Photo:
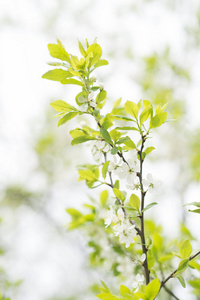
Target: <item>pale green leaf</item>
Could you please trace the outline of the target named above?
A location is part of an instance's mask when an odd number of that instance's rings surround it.
[[[74,145],[82,143],[93,140],[95,140],[95,138],[90,136],[85,135],[77,137],[72,140],[71,144]]]
[[[108,192],[109,191],[105,190],[101,192],[100,197],[100,201],[102,206],[106,206],[105,205],[108,199]]]
[[[156,147],[150,146],[152,147],[147,147],[144,151],[145,154],[147,155],[151,153],[155,148]]]
[[[79,170],[78,172],[81,178],[91,181],[95,181],[99,179],[98,178],[95,173],[94,173],[90,170]]]
[[[79,50],[83,57],[86,57],[86,52],[80,41],[78,42],[79,46]]]
[[[152,106],[150,105],[146,107],[145,107],[141,114],[140,115],[140,125],[142,125],[152,114]]]
[[[108,161],[104,163],[102,169],[102,175],[105,180],[107,172],[108,169],[109,161]]]
[[[140,210],[140,200],[138,196],[134,194],[133,193],[130,197],[129,204],[130,202],[130,206],[139,212]]]
[[[124,198],[123,194],[119,189],[115,188],[113,188],[113,191],[116,197],[117,198],[122,201],[124,200]]]
[[[57,58],[61,60],[66,61],[70,64],[71,63],[69,55],[66,51],[64,47],[58,39],[57,42],[58,40],[58,44],[48,44],[48,48],[51,56],[55,58]]]
[[[160,284],[161,286],[159,279],[157,278],[155,279],[148,284],[145,291],[145,296],[146,296],[148,300],[154,300],[158,293],[160,289]]]
[[[185,281],[183,277],[180,275],[177,276],[177,277],[179,281],[183,287],[184,289],[186,286]]]
[[[78,112],[70,112],[64,116],[60,119],[58,123],[58,127],[64,124],[75,117],[80,113]]]
[[[139,110],[137,104],[131,101],[127,101],[124,106],[126,113],[132,116],[136,119],[137,119]]]
[[[187,238],[187,240],[184,240],[181,244],[179,250],[182,260],[183,259],[189,258],[190,254],[191,256],[192,251],[192,247],[190,242]]]
[[[96,103],[98,104],[105,100],[107,95],[107,92],[105,90],[101,90],[98,94],[96,98]]]
[[[108,61],[103,59],[100,59],[94,66],[94,68],[100,67],[101,66],[108,65]]]
[[[73,77],[73,73],[72,75],[69,71],[66,71],[62,69],[55,69],[51,70],[42,75],[42,79],[43,78],[55,81],[60,81],[69,77]]]
[[[189,261],[189,259],[186,259],[182,260],[179,264],[177,271],[175,274],[176,275],[180,274],[181,273],[185,270],[187,269]]]
[[[160,126],[165,122],[167,118],[167,114],[169,113],[166,112],[162,112],[157,114],[151,119],[150,124],[150,128],[155,128]]]
[[[95,44],[90,45],[87,50],[86,52],[86,56],[87,55],[91,52],[93,55],[90,61],[90,66],[92,66],[96,64],[100,59],[102,55],[102,50],[100,46],[101,45],[96,44],[98,43],[93,43]]]
[[[60,81],[62,84],[71,84],[78,85],[84,87],[84,85],[81,81],[74,79],[64,79]]]
[[[153,202],[151,203],[145,207],[142,211],[143,212],[158,204],[157,202]]]
[[[113,145],[113,142],[112,141],[109,133],[105,128],[101,127],[100,130],[100,132],[104,140],[108,143],[112,145]]]
[[[55,109],[58,112],[65,112],[76,111],[76,108],[72,106],[66,102],[62,100],[59,100],[55,101],[50,104],[54,110]]]

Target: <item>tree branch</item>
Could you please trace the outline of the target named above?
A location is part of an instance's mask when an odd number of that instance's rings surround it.
[[[164,288],[164,286],[170,279],[174,277],[175,273],[179,270],[177,269],[171,273],[166,279],[161,282],[160,291],[163,286]],[[200,251],[197,252],[197,253],[190,257],[189,256],[189,261],[190,261],[197,257],[200,253]]]
[[[149,271],[147,257],[147,252],[148,250],[146,246],[145,238],[144,219],[144,212],[143,214],[145,196],[146,192],[144,192],[143,187],[143,182],[142,178],[143,174],[143,162],[142,153],[144,146],[145,141],[146,139],[144,135],[142,135],[142,142],[140,150],[138,152],[140,159],[140,172],[137,174],[139,178],[141,191],[141,213],[140,217],[141,225],[141,233],[140,237],[141,239],[143,255],[144,253],[146,256],[146,258],[143,264],[145,276],[146,284],[147,285],[150,281]]]

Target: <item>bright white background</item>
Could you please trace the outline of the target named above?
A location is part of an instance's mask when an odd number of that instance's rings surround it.
[[[166,45],[170,46],[174,59],[180,63],[190,67],[192,76],[192,82],[190,87],[186,89],[182,88],[184,94],[187,98],[189,127],[200,125],[199,112],[199,75],[200,59],[197,51],[186,53],[187,39],[184,28],[187,24],[196,25],[193,16],[199,1],[139,1],[104,0],[100,1],[82,0],[69,1],[37,0],[1,0],[0,5],[0,136],[1,140],[0,149],[0,182],[2,189],[8,182],[20,184],[39,190],[45,185],[42,180],[32,177],[32,171],[37,163],[35,155],[31,148],[31,141],[43,120],[46,108],[52,100],[62,99],[73,103],[74,90],[69,87],[62,86],[58,83],[41,79],[41,75],[48,70],[47,62],[51,60],[47,50],[47,44],[56,42],[56,37],[61,40],[69,52],[77,52],[77,39],[83,41],[86,37],[91,43],[96,36],[102,47],[105,59],[109,59],[110,65],[98,72],[100,81],[104,83],[111,101],[122,96],[124,101],[129,100],[137,101],[143,97],[140,87],[133,79],[139,74],[140,66],[135,58],[161,51]],[[21,300],[42,300],[52,296],[59,290],[63,289],[63,295],[70,294],[86,285],[88,280],[92,275],[91,271],[84,273],[83,268],[85,261],[84,248],[79,248],[85,244],[84,239],[76,233],[66,233],[62,228],[67,222],[65,208],[72,205],[70,200],[79,199],[72,206],[77,206],[87,198],[84,194],[86,190],[82,184],[77,187],[77,175],[74,166],[70,166],[70,172],[66,172],[65,176],[62,180],[66,180],[67,192],[59,191],[59,182],[55,192],[55,196],[48,206],[51,216],[61,227],[61,233],[54,233],[55,229],[45,222],[40,214],[34,213],[23,207],[12,213],[5,209],[3,216],[3,223],[1,231],[4,235],[4,242],[12,249],[3,263],[14,280],[23,278],[24,281],[14,299]],[[166,200],[164,196],[162,209],[166,212],[161,217],[158,210],[158,221],[163,223],[168,233],[173,234],[178,220],[174,220],[175,212],[170,208],[179,209],[179,203],[175,205],[177,194],[169,191]],[[176,172],[172,164],[156,165],[155,170],[166,184],[165,189],[171,189]],[[188,198],[195,198],[199,188],[194,184],[188,192]],[[132,53],[134,58],[132,62],[125,56],[128,50]],[[73,158],[78,164],[81,160],[76,150]],[[193,298],[185,293],[181,299],[186,300]],[[193,215],[193,221],[198,222],[197,218]],[[14,227],[14,230],[6,231],[10,227]],[[56,132],[59,136],[60,129]],[[62,237],[66,234],[66,240]]]

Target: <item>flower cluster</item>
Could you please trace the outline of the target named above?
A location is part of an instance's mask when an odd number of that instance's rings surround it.
[[[79,110],[83,112],[87,111],[88,107],[89,106],[93,108],[95,108],[97,105],[95,101],[95,94],[92,92],[90,92],[88,96],[88,99],[81,95],[78,99],[79,103],[82,103],[80,107],[79,106]]]
[[[127,184],[127,188],[130,189],[135,190],[133,189],[138,189],[140,186],[136,173],[140,171],[140,167],[139,162],[137,157],[137,153],[132,154],[132,158],[127,160],[127,162],[122,161],[121,157],[118,162],[116,155],[115,157],[114,155],[112,162],[111,160],[108,167],[108,171],[110,172],[114,172],[120,179],[126,179]]]
[[[135,242],[134,239],[134,237],[136,237],[135,225],[130,225],[130,224],[127,218],[126,219],[123,211],[121,207],[117,210],[117,214],[114,212],[112,207],[110,207],[110,210],[106,210],[104,214],[104,219],[106,227],[108,227],[112,222],[116,224],[113,226],[113,230],[116,237],[117,235],[119,238],[120,243],[125,244],[125,246],[127,249],[130,245],[130,244]]]
[[[93,143],[92,153],[95,160],[97,161],[102,158],[103,153],[107,153],[110,149],[110,147],[106,142],[102,140],[97,140],[99,141],[95,141],[94,145]]]

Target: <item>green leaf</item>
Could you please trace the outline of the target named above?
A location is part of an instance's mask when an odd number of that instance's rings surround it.
[[[83,57],[86,57],[86,52],[80,41],[78,42],[79,46],[79,50]]]
[[[108,198],[108,192],[109,191],[105,190],[101,192],[100,197],[100,201],[102,206],[105,206],[106,203]]]
[[[108,161],[104,163],[102,169],[102,175],[105,180],[106,176],[109,164],[109,161]]]
[[[134,127],[126,126],[122,127],[116,127],[116,129],[121,130],[130,130],[139,131],[138,128]]]
[[[140,210],[140,200],[138,196],[134,194],[133,193],[130,197],[129,204],[130,202],[130,206],[139,212]]]
[[[145,107],[141,114],[140,115],[140,125],[142,125],[149,117],[150,116],[152,115],[152,106],[150,105],[146,107]]]
[[[102,50],[100,46],[100,45],[97,44],[97,43],[93,43],[95,44],[90,45],[87,50],[86,52],[86,56],[87,55],[91,52],[93,55],[90,62],[90,67],[96,64],[100,59],[102,55]]]
[[[58,40],[58,44],[48,44],[48,48],[51,56],[55,58],[57,58],[61,60],[66,61],[70,64],[71,63],[69,55],[66,51],[64,47],[58,39],[57,42]]]
[[[126,113],[127,113],[132,116],[136,119],[137,119],[139,110],[137,104],[131,101],[127,101],[124,106]]]
[[[187,238],[187,240],[184,240],[181,244],[179,250],[182,260],[183,259],[189,258],[192,252],[192,247],[190,242]]]
[[[151,203],[145,207],[142,211],[143,212],[158,204],[157,202],[153,202]]]
[[[135,149],[136,147],[135,143],[131,140],[130,140],[128,141],[127,141],[123,144],[127,145],[124,147],[124,149],[131,150]]]
[[[111,149],[111,154],[114,155],[118,152],[118,149],[115,145],[115,147]]]
[[[200,209],[197,209],[193,210],[187,210],[190,212],[196,213],[200,214]]]
[[[145,295],[147,297],[146,299],[150,300],[154,300],[158,293],[160,289],[160,284],[161,286],[159,279],[157,278],[152,281],[146,286]]]
[[[124,200],[124,196],[122,192],[118,189],[117,188],[113,188],[113,191],[116,197],[117,198],[122,201]]]
[[[192,205],[199,207],[200,207],[200,202],[190,202],[192,203],[188,203],[183,206]]]
[[[112,141],[109,133],[105,128],[101,127],[100,130],[100,132],[104,140],[108,143],[112,145],[113,145],[113,142]]]
[[[98,178],[95,173],[94,173],[90,170],[79,170],[79,172],[78,172],[81,178],[84,179],[91,181],[95,181],[99,179]]]
[[[175,274],[175,276],[181,273],[185,270],[187,269],[189,261],[189,259],[185,259],[183,260],[179,263],[179,265],[177,271]]]
[[[64,79],[69,77],[73,77],[73,73],[72,75],[69,71],[66,71],[62,69],[53,69],[55,70],[51,70],[42,75],[42,79],[43,78],[55,81],[60,81]]]
[[[123,137],[119,139],[116,143],[116,144],[120,144],[124,143],[125,144],[130,141],[132,140],[127,136],[125,137]]]
[[[68,208],[67,210],[66,208],[66,212],[71,215],[72,219],[74,220],[82,216],[82,213],[81,213],[77,210],[73,208]]]
[[[193,288],[198,290],[199,292],[200,290],[200,279],[197,278],[193,280],[189,280],[188,282]]]
[[[64,124],[75,117],[80,113],[78,112],[70,112],[64,116],[60,119],[58,123],[58,127]]]
[[[74,145],[82,143],[93,140],[96,140],[96,138],[90,136],[85,135],[77,137],[72,140],[71,145]]]
[[[167,112],[164,112],[156,114],[151,120],[150,123],[150,128],[155,128],[160,126],[166,121],[168,113]]]
[[[183,277],[180,275],[177,276],[177,277],[179,281],[183,287],[184,289],[186,286],[185,281]]]
[[[151,153],[155,148],[156,147],[150,146],[152,147],[147,147],[144,151],[145,154],[147,155]]]
[[[50,104],[52,108],[56,110],[58,112],[67,112],[74,111],[77,109],[66,102],[62,100],[58,100],[56,101],[55,101]]]
[[[106,96],[107,96],[107,92],[105,90],[101,90],[98,94],[96,98],[96,103],[98,104],[105,100]]]
[[[131,295],[131,292],[129,288],[123,285],[121,285],[120,288],[120,292],[123,297],[126,298],[126,295],[129,294]]]
[[[81,81],[74,79],[64,79],[60,81],[62,84],[71,84],[78,85],[84,87],[84,85]]]
[[[94,66],[94,68],[100,67],[101,66],[108,65],[108,61],[103,59],[100,59]]]

